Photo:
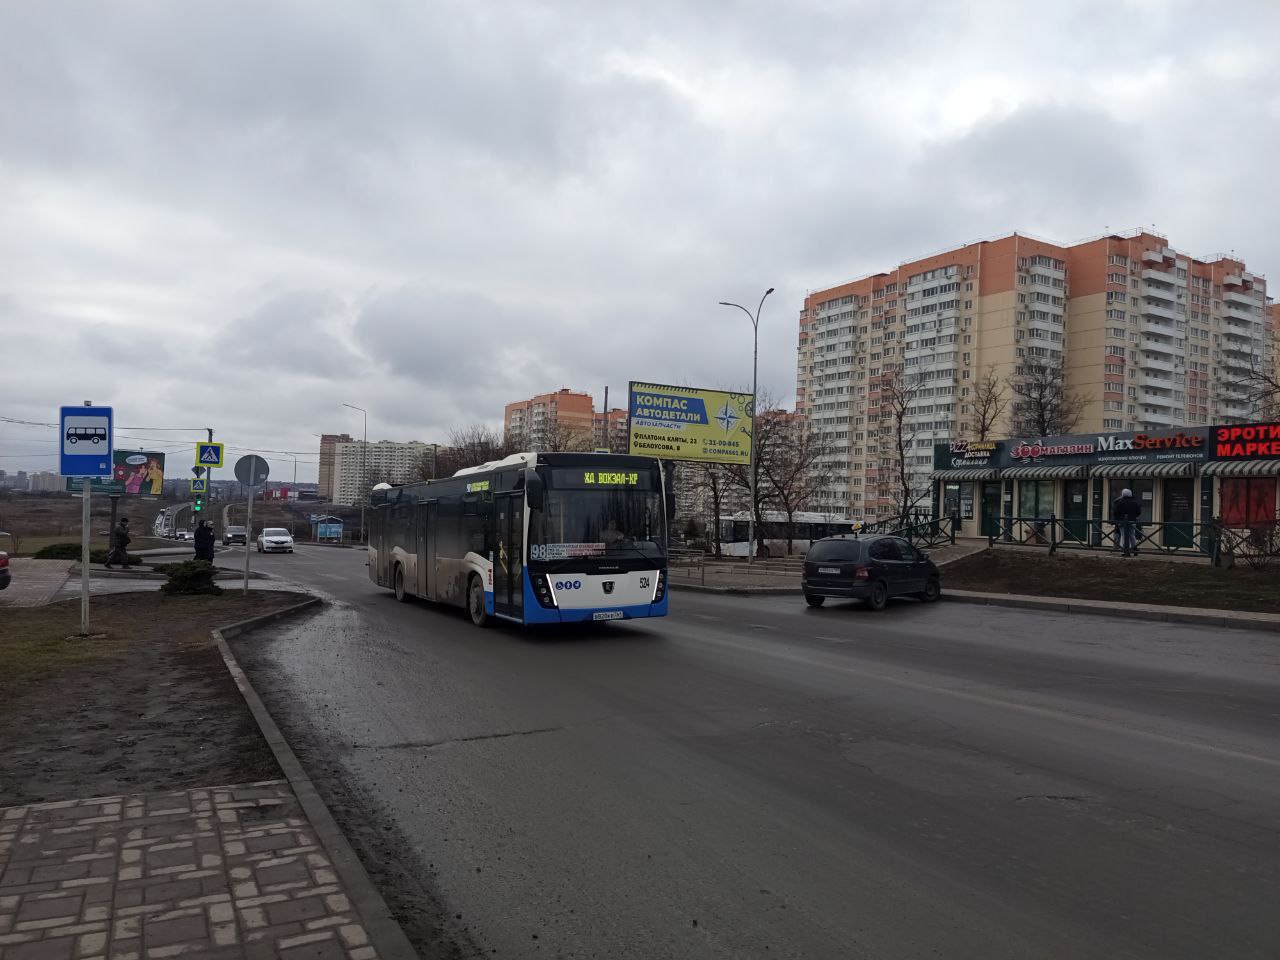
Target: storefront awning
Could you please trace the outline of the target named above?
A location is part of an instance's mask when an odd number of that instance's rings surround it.
[[[1205,476],[1271,476],[1280,475],[1280,460],[1274,459],[1248,461],[1212,461],[1206,464],[1202,472]]]
[[[1006,479],[1035,479],[1039,480],[1062,479],[1071,479],[1083,477],[1086,469],[1086,465],[1067,465],[1047,466],[1028,466],[1008,468],[1001,471],[1001,478]]]
[[[1195,464],[1188,462],[1167,462],[1165,463],[1110,463],[1097,465],[1091,468],[1090,475],[1094,477],[1119,478],[1182,477],[1193,475]]]
[[[960,468],[936,471],[931,475],[931,480],[956,481],[969,481],[992,480],[997,477],[997,470],[993,468]]]

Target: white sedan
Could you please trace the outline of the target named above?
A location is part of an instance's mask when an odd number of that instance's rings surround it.
[[[258,536],[256,542],[258,552],[294,552],[294,541],[289,531],[282,528],[266,528]]]

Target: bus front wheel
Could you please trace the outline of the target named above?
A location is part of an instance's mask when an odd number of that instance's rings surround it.
[[[485,596],[482,582],[478,576],[472,576],[470,584],[468,598],[468,607],[471,619],[474,625],[481,627],[487,626],[489,619],[485,606]]]
[[[404,580],[404,569],[402,565],[396,564],[393,582],[394,593],[396,600],[403,603],[408,601],[409,597],[405,589]]]

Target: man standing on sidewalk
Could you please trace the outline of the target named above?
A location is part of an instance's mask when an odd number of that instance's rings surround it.
[[[1141,514],[1141,504],[1134,498],[1131,489],[1122,489],[1121,496],[1114,501],[1112,508],[1112,520],[1116,527],[1117,544],[1125,558],[1137,555],[1137,521]]]
[[[108,555],[104,564],[107,569],[111,569],[116,562],[127,569],[128,563],[127,547],[131,541],[129,534],[129,521],[127,517],[123,517],[118,522],[116,528],[111,531]]]

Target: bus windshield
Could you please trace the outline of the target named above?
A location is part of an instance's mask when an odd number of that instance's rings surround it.
[[[614,559],[643,558],[659,562],[663,560],[666,534],[660,485],[647,473],[619,474],[553,470],[543,509],[531,511],[529,532],[530,560],[563,560],[589,557]],[[607,479],[615,482],[583,484],[580,479],[585,475],[593,481]]]

